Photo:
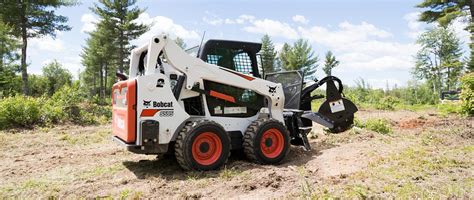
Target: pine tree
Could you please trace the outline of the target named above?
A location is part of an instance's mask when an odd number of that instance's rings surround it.
[[[275,61],[277,53],[276,53],[274,45],[269,36],[269,35],[266,34],[262,37],[261,42],[262,42],[261,53],[260,52],[261,58],[262,66],[264,73],[271,73],[276,71]]]
[[[0,20],[0,60],[1,58],[0,65],[0,69],[1,69],[5,66],[7,66],[13,62],[13,61],[17,60],[19,55],[16,51],[20,46],[19,47],[18,41],[16,37],[12,36],[12,32],[11,34],[12,28],[8,26]]]
[[[445,89],[449,90],[456,86],[463,67],[462,63],[460,62],[462,54],[462,50],[459,39],[458,39],[453,31],[444,27],[438,27],[424,33],[418,38],[417,42],[421,47],[416,56],[416,65],[413,71],[413,73],[417,79],[426,79],[432,86],[433,92],[437,92],[439,95]]]
[[[56,31],[67,31],[72,28],[65,24],[68,20],[67,17],[56,14],[54,9],[64,6],[69,6],[74,5],[75,2],[55,0],[49,1],[0,1],[0,19],[5,23],[11,26],[12,30],[11,33],[22,39],[21,62],[21,71],[23,84],[22,89],[25,95],[29,94],[27,66],[26,60],[27,56],[27,42],[29,38],[40,37],[49,35],[55,38],[56,34]]]
[[[16,51],[20,48],[19,43],[17,38],[11,35],[11,28],[5,24],[0,20],[0,82],[0,99],[5,96],[9,96],[21,91],[21,81],[16,74],[18,67],[14,61],[18,60],[19,55]]]
[[[302,70],[305,79],[313,79],[315,73],[318,66],[317,62],[319,61],[318,56],[314,55],[311,45],[309,44],[307,40],[299,39],[291,46],[285,43],[280,53],[280,58],[282,65],[283,69],[288,71],[293,70]]]
[[[100,5],[94,3],[93,12],[101,18],[101,22],[108,30],[113,31],[114,39],[114,45],[118,48],[116,59],[117,66],[119,72],[123,73],[129,63],[128,56],[133,47],[130,45],[130,41],[135,39],[150,29],[148,25],[140,24],[134,21],[145,10],[134,6],[137,0],[99,0]]]
[[[327,76],[331,76],[332,74],[332,69],[338,66],[339,64],[339,62],[335,57],[331,51],[328,51],[325,56],[325,64],[323,68],[323,70],[326,74]]]
[[[88,88],[89,93],[93,96],[98,95],[103,98],[106,96],[110,86],[115,79],[115,69],[112,65],[117,65],[117,55],[110,52],[117,52],[119,48],[114,45],[114,32],[106,27],[103,23],[97,23],[97,29],[90,33],[90,38],[86,39],[86,44],[81,55],[82,59],[82,63],[86,68],[81,77],[85,87]]]
[[[285,69],[286,71],[286,66],[289,66],[290,64],[290,60],[289,62],[292,52],[292,47],[288,44],[286,43],[285,42],[280,51],[279,56],[279,64],[281,65],[282,69]]]
[[[474,72],[474,8],[474,0],[423,0],[422,3],[418,4],[417,7],[421,8],[425,8],[429,9],[420,14],[420,21],[429,22],[427,23],[438,22],[442,26],[446,27],[454,20],[459,18],[463,19],[467,17],[469,19],[469,23],[466,28],[471,34],[471,42],[469,45],[471,50],[469,62],[467,63],[469,71]]]

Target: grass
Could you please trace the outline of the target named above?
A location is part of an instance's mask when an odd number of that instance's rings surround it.
[[[429,199],[464,198],[471,194],[474,187],[474,179],[471,174],[474,163],[473,155],[474,145],[470,144],[469,139],[460,139],[467,130],[452,126],[450,127],[433,127],[421,132],[415,136],[402,133],[392,133],[391,139],[401,141],[406,140],[407,147],[399,151],[382,156],[375,153],[366,155],[373,158],[366,169],[349,175],[345,178],[334,181],[334,177],[320,180],[316,183],[311,184],[305,177],[304,168],[299,169],[300,179],[300,188],[298,192],[299,197],[305,199],[363,199],[372,198]],[[358,123],[365,124],[359,121]]]
[[[355,118],[354,121],[354,126],[359,128],[363,128],[382,134],[389,134],[393,132],[392,129],[392,127],[389,121],[385,119],[373,118],[367,119],[366,121],[362,121],[357,118]],[[357,130],[354,130],[354,133],[357,134],[359,130],[355,129]]]
[[[307,178],[307,171],[304,166],[299,166],[297,169],[299,177],[301,181],[300,186],[301,193],[303,198],[307,199],[312,197],[314,192],[313,191],[313,186],[309,181]]]
[[[120,164],[116,164],[109,166],[100,166],[84,172],[79,175],[80,178],[83,179],[99,178],[105,176],[112,174],[113,174],[122,170],[126,168],[125,167],[123,164],[119,163]]]
[[[445,102],[447,103],[438,104],[437,107],[438,114],[439,114],[442,116],[446,116],[450,114],[460,114],[462,111],[462,106],[460,102]]]
[[[119,197],[118,199],[122,200],[131,199],[135,200],[143,198],[142,197],[142,192],[140,191],[134,191],[131,189],[125,189],[120,192]],[[113,197],[112,199],[114,199]]]
[[[7,185],[0,188],[0,197],[4,198],[9,196],[11,195],[15,196],[20,194],[23,196],[28,195],[30,196],[36,194],[41,194],[44,196],[55,196],[61,189],[60,185],[50,180],[49,180],[42,178],[30,178],[25,181],[12,185]]]
[[[242,171],[234,169],[228,169],[226,165],[219,173],[219,177],[222,179],[227,180],[233,179],[232,178],[237,176],[241,174],[242,172]]]
[[[360,109],[379,110],[386,110],[393,111],[404,110],[418,112],[418,111],[435,110],[442,116],[446,116],[450,114],[460,114],[462,111],[461,102],[451,101],[447,101],[435,105],[427,104],[416,104],[410,105],[412,104],[397,103],[389,104],[385,105],[385,104],[368,103],[362,102],[358,102],[356,106]],[[323,102],[323,100],[316,100],[312,102],[313,113],[317,111]]]
[[[449,197],[453,195],[460,197],[464,194],[467,194],[474,183],[472,178],[464,177],[457,177],[457,179],[463,179],[456,182],[450,180],[442,181],[438,180],[449,175],[451,171],[468,169],[474,162],[467,160],[462,160],[459,156],[459,152],[455,149],[461,149],[465,154],[469,152],[470,147],[461,147],[452,149],[444,145],[439,145],[440,136],[436,134],[442,134],[442,131],[431,130],[430,132],[423,133],[422,138],[419,142],[408,148],[400,152],[392,154],[385,159],[381,159],[376,162],[371,164],[366,172],[360,172],[359,177],[379,180],[385,187],[382,188],[383,192],[392,193],[401,198],[420,198],[433,197],[433,195],[441,195],[445,197]],[[438,187],[449,189],[439,191]],[[434,135],[435,137],[427,136]]]
[[[67,142],[68,144],[75,145],[83,145],[99,143],[103,142],[106,139],[111,135],[111,131],[109,130],[103,130],[92,133],[88,133],[70,134],[65,132],[61,132],[58,137],[59,137],[59,140]]]

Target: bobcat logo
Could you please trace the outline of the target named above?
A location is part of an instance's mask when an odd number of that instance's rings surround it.
[[[276,90],[277,86],[272,87],[267,85],[269,89],[269,92],[273,97],[276,92]]]
[[[277,92],[276,91],[277,86],[274,87],[268,86],[269,88],[269,92],[273,94]]]
[[[143,100],[143,106],[148,107],[151,105],[151,101],[152,100],[148,101]]]

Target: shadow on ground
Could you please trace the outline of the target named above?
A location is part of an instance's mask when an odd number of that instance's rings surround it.
[[[126,168],[135,174],[138,179],[146,179],[149,177],[160,177],[169,180],[186,180],[190,178],[197,179],[219,177],[222,170],[227,169],[235,170],[241,172],[249,170],[263,168],[264,166],[249,162],[245,157],[242,151],[232,151],[231,155],[226,165],[219,170],[202,172],[196,171],[186,171],[181,168],[177,162],[174,156],[163,156],[153,160],[128,161],[124,161],[123,164]],[[321,155],[323,150],[336,147],[336,145],[326,143],[313,141],[315,142],[311,142],[312,149],[310,151],[306,151],[301,147],[292,145],[291,150],[282,164],[274,166],[278,168],[285,168],[291,166],[303,166],[309,161],[315,159],[320,155]]]

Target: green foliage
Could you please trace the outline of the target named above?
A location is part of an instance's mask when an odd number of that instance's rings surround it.
[[[323,69],[327,76],[330,76],[332,73],[332,69],[338,66],[340,63],[336,58],[331,51],[328,51],[326,54],[325,59],[325,63]]]
[[[42,96],[47,93],[47,80],[44,76],[32,74],[30,76],[29,74],[29,79],[28,83],[30,91],[30,96],[38,97]]]
[[[1,20],[0,21],[0,59],[1,57],[0,64],[0,69],[11,64],[13,61],[17,60],[19,55],[18,54],[15,50],[19,48],[18,40],[16,37],[11,35],[12,33],[12,28],[6,24]]]
[[[461,111],[463,114],[471,116],[474,115],[474,72],[470,72],[472,73],[465,74],[461,79],[461,95],[460,95],[462,103]]]
[[[378,133],[384,134],[388,134],[392,133],[392,128],[390,122],[385,119],[369,119],[363,123],[358,122],[361,127],[369,130],[374,131]]]
[[[82,63],[86,68],[81,74],[81,82],[85,84],[83,86],[91,96],[99,95],[103,99],[109,91],[112,82],[115,78],[115,74],[110,72],[116,72],[117,58],[117,54],[112,54],[109,52],[118,52],[117,47],[114,43],[113,38],[115,37],[113,32],[104,25],[99,23],[97,28],[94,32],[89,33],[91,37],[86,40],[86,44],[81,55],[82,59]]]
[[[43,97],[27,97],[19,95],[5,98],[0,101],[0,129],[3,129],[17,127],[31,127],[35,125],[46,125],[69,122],[80,124],[87,124],[106,123],[110,121],[111,115],[111,109],[109,105],[105,106],[100,105],[89,102],[85,99],[83,94],[78,89],[77,85],[71,86],[64,86],[54,94],[51,98],[47,99]]]
[[[395,106],[400,103],[400,100],[396,97],[390,96],[386,96],[382,98],[375,104],[375,106],[376,108],[382,110],[395,110]]]
[[[23,92],[26,96],[29,94],[27,66],[26,60],[27,56],[27,44],[28,38],[42,37],[47,35],[56,36],[56,31],[67,31],[72,28],[66,24],[68,18],[64,16],[56,14],[54,9],[64,6],[69,6],[74,5],[75,2],[69,1],[22,1],[18,2],[12,1],[0,1],[0,20],[11,26],[11,31],[9,35],[22,39],[21,68],[23,84]]]
[[[285,43],[280,52],[279,58],[281,62],[283,69],[288,71],[295,70],[299,70],[303,71],[304,77],[306,79],[312,79],[315,73],[318,66],[317,62],[319,61],[318,56],[314,55],[311,45],[309,44],[307,40],[299,39],[291,46]]]
[[[69,85],[70,86],[72,82],[72,75],[67,69],[63,68],[61,64],[56,61],[58,60],[54,60],[54,61],[50,63],[43,67],[42,72],[43,70],[43,75],[47,82],[46,85],[47,85],[47,89],[48,95],[52,95],[59,89],[65,85]]]
[[[261,39],[262,45],[260,53],[261,57],[262,66],[264,73],[271,73],[279,70],[280,69],[276,69],[275,61],[277,53],[269,35],[265,34]]]
[[[128,56],[132,48],[130,41],[136,39],[145,32],[149,30],[149,25],[141,24],[135,21],[144,10],[134,6],[136,4],[136,0],[119,1],[109,0],[99,0],[100,5],[95,3],[91,10],[100,17],[100,22],[98,23],[98,27],[103,27],[103,29],[108,30],[112,40],[111,44],[115,47],[116,51],[108,51],[108,54],[115,54],[114,58],[119,72],[123,73],[128,63]]]
[[[452,23],[456,19],[460,19],[468,21],[473,21],[471,20],[466,20],[466,18],[472,18],[474,15],[474,9],[472,9],[472,5],[471,1],[451,1],[429,0],[424,0],[416,7],[428,9],[421,13],[420,17],[420,21],[431,23],[436,22],[440,25],[445,27]],[[469,45],[471,50],[469,59],[467,63],[467,67],[470,72],[474,72],[474,35],[474,27],[472,22],[467,23],[466,28],[471,34],[471,41]]]
[[[466,16],[465,11],[469,11],[470,1],[449,1],[449,4],[445,1],[433,0],[423,0],[422,3],[418,4],[417,7],[421,8],[425,8],[429,9],[420,14],[420,21],[431,22],[437,22],[442,25],[447,25],[457,18]]]
[[[13,65],[7,65],[0,68],[0,99],[4,97],[11,96],[21,92],[21,77],[20,77],[15,74],[17,70],[17,66]]]
[[[356,80],[356,86],[354,87],[345,86],[344,91],[345,97],[351,100],[359,107],[367,107],[385,110],[406,109],[412,110],[417,108],[426,107],[421,105],[434,105],[439,102],[439,98],[437,94],[433,93],[427,83],[420,84],[415,82],[409,82],[407,86],[399,88],[396,87],[385,91],[381,89],[374,89],[363,79]]]
[[[41,105],[44,100],[40,98],[26,97],[18,95],[17,96],[5,98],[0,101],[0,128],[7,128],[20,126],[23,127],[30,127],[35,124],[41,121]]]
[[[138,16],[145,11],[135,6],[137,0],[124,1],[101,0],[90,9],[101,18],[100,19],[95,30],[89,33],[90,37],[87,39],[86,44],[81,55],[82,63],[85,67],[80,76],[80,80],[83,84],[82,90],[86,92],[87,96],[91,98],[97,95],[102,99],[110,95],[112,85],[116,79],[115,72],[118,71],[122,73],[128,70],[129,56],[133,46],[129,42],[139,37],[149,29],[149,25],[139,24],[136,20]],[[180,37],[176,39],[177,44],[183,48],[186,46]]]
[[[463,65],[461,61],[462,49],[460,45],[460,41],[453,30],[443,27],[437,27],[420,35],[416,43],[422,46],[421,47],[416,56],[416,65],[413,71],[413,73],[417,79],[426,79],[432,86],[433,91],[435,91],[440,95],[442,91],[454,89],[457,84],[461,72],[463,68]]]
[[[18,66],[13,62],[18,59],[18,54],[16,50],[19,48],[18,41],[16,37],[10,35],[12,30],[10,26],[8,26],[0,20],[0,98],[13,95],[21,91],[21,79],[17,78],[16,74],[15,74],[18,70]]]
[[[448,115],[449,114],[460,114],[462,108],[459,102],[451,102],[447,101],[447,102],[442,103],[437,106],[438,113],[444,116]]]

